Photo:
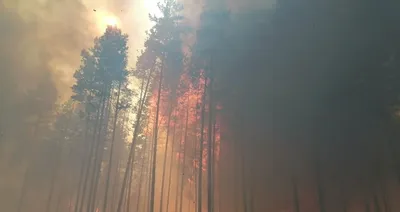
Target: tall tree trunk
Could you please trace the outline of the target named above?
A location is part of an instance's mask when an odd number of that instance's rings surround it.
[[[130,207],[131,193],[132,187],[133,171],[133,167],[134,161],[131,164],[130,171],[129,184],[127,188],[127,192],[126,205],[126,212],[129,212],[130,211]],[[134,160],[134,159],[133,157],[132,160]]]
[[[137,137],[139,133],[141,116],[142,116],[142,112],[146,98],[148,89],[150,82],[152,71],[150,71],[149,74],[144,92],[142,90],[143,95],[141,95],[141,100],[140,98],[138,104],[139,108],[138,111],[136,115],[136,120],[134,124],[134,131],[131,145],[126,167],[127,170],[125,171],[124,176],[122,183],[121,190],[119,198],[119,200],[117,208],[117,212],[121,212],[122,208],[122,204],[124,197],[124,193],[128,176],[129,170],[128,170],[131,166],[132,160],[134,157],[136,143]]]
[[[96,146],[96,138],[99,122],[104,111],[105,107],[105,95],[102,95],[100,103],[99,108],[97,111],[95,122],[93,130],[92,139],[90,146],[90,150],[88,158],[87,166],[85,172],[85,174],[82,192],[82,198],[81,202],[79,206],[79,212],[82,212],[83,210],[84,205],[85,201],[87,186],[88,188],[88,183],[90,176],[91,165]],[[105,90],[105,88],[103,88],[103,93]],[[88,202],[87,205],[89,204]]]
[[[322,185],[322,179],[320,167],[319,158],[317,158],[316,165],[316,178],[317,188],[318,200],[320,212],[326,212],[325,201],[324,197],[324,193]]]
[[[191,203],[193,201],[193,204],[194,210],[197,210],[196,201],[197,200],[196,197],[197,192],[196,188],[197,188],[196,180],[197,176],[196,168],[194,165],[192,170],[193,182],[193,186],[190,187],[191,190],[193,190],[193,200],[192,200],[189,201],[189,205],[191,206]],[[197,151],[196,144],[196,139],[194,139],[192,145],[194,146],[193,151],[193,152],[192,164],[194,164],[196,160],[196,155]],[[190,208],[189,206],[189,212],[191,208],[191,207]]]
[[[91,142],[88,142],[87,140],[89,129],[89,125],[90,117],[88,113],[86,112],[87,113],[86,116],[85,131],[84,140],[84,147],[82,163],[79,174],[79,179],[77,189],[77,193],[75,202],[74,207],[74,212],[78,212],[78,208],[80,203],[81,197],[81,189],[83,181],[84,175],[84,171],[86,167],[89,160],[86,156],[86,154],[89,150],[91,147]]]
[[[129,212],[130,210],[130,203],[132,198],[131,193],[132,189],[133,173],[134,169],[133,164],[134,166],[134,161],[132,161],[130,169],[130,173],[129,184],[128,188],[127,201],[127,207],[126,211]],[[134,159],[135,158],[131,159],[134,160]]]
[[[366,200],[365,203],[365,212],[371,212],[370,209],[370,205],[369,201]]]
[[[175,138],[176,122],[174,122],[173,133],[172,142],[172,146],[170,158],[170,162],[168,182],[167,198],[166,201],[166,212],[169,212],[170,194],[171,189],[172,175],[173,161],[174,161],[173,159],[175,147],[174,142],[175,142]]]
[[[385,186],[386,184],[385,185],[382,181],[380,184],[381,189],[380,189],[382,194],[383,210],[385,212],[390,212],[390,209],[388,205],[388,200]]]
[[[218,181],[218,212],[222,212],[223,199],[222,190],[223,186],[222,185],[222,157],[221,150],[223,149],[220,149],[220,159],[218,166],[218,173],[217,177]]]
[[[148,147],[148,141],[146,140],[144,144],[144,146],[142,152],[142,157],[140,169],[140,174],[139,178],[138,189],[137,187],[138,193],[136,203],[136,211],[134,212],[138,212],[140,208],[140,201],[142,189],[142,184],[145,170],[145,166],[146,154]],[[149,122],[147,119],[146,123],[146,127],[145,134],[146,136],[148,132],[148,126]]]
[[[233,201],[235,209],[234,212],[239,212],[238,190],[239,182],[238,175],[239,177],[238,166],[240,162],[239,160],[238,147],[238,142],[236,138],[235,137],[233,148],[234,148],[233,153],[233,179],[234,183],[233,188]]]
[[[53,168],[53,172],[50,186],[50,190],[48,196],[46,204],[46,207],[45,212],[49,212],[50,211],[50,207],[53,196],[55,184],[57,178],[57,174],[59,169],[59,164],[61,159],[62,147],[59,147],[59,149],[56,154],[56,161]]]
[[[162,175],[161,189],[160,206],[160,212],[163,212],[163,206],[164,192],[165,178],[166,166],[168,150],[169,139],[170,125],[171,118],[172,112],[172,103],[170,103],[170,107],[168,116],[167,127],[166,144],[165,150],[164,153],[164,157]]]
[[[180,171],[181,171],[181,167],[182,165],[180,159],[180,154],[182,149],[182,145],[181,138],[178,139],[179,143],[179,157],[177,162],[178,164],[177,172],[176,176],[176,180],[175,195],[175,203],[174,212],[178,212],[178,204],[179,200],[178,196],[180,183],[180,178],[181,180],[182,175]]]
[[[245,151],[245,153],[249,159],[247,159],[247,161],[249,168],[248,172],[249,172],[248,182],[249,188],[249,210],[250,212],[254,212],[255,202],[254,198],[255,186],[255,182],[256,180],[254,172],[255,170],[254,164],[251,159],[250,148],[249,150],[248,145],[244,145],[243,151]]]
[[[164,63],[162,62],[160,73],[159,85],[158,92],[156,113],[155,128],[153,146],[153,151],[152,166],[152,170],[150,199],[150,207],[149,212],[154,212],[155,189],[156,167],[157,154],[158,134],[158,128],[159,116],[160,102],[161,96],[162,86]]]
[[[52,180],[51,178],[50,188],[47,200],[46,207],[45,211],[48,212],[50,211],[50,208],[53,197],[55,184],[56,184],[57,176],[60,169],[60,166],[62,166],[61,162],[62,158],[63,147],[63,143],[61,140],[59,143],[60,146],[57,146],[56,156],[56,160],[53,167]],[[71,114],[66,123],[63,129],[64,132],[66,132],[67,131],[69,127],[69,123],[72,119],[72,114]],[[72,146],[67,155],[67,158],[71,158],[70,157],[72,153]],[[62,133],[62,138],[64,139],[67,135],[65,134],[67,133]],[[62,190],[61,193],[64,193]]]
[[[223,141],[221,134],[220,135],[219,148],[219,153],[218,170],[215,171],[219,174],[217,175],[218,183],[218,206],[218,212],[220,212],[224,211],[223,208],[223,201],[225,197],[224,193],[223,192],[224,187],[223,175],[224,171],[223,166],[224,168],[223,164],[227,159],[227,155],[225,155],[225,148],[223,145]],[[219,132],[219,133],[221,133],[220,129]]]
[[[250,182],[250,188],[249,197],[250,207],[249,211],[252,212],[256,211],[254,209],[255,206],[254,195],[255,190],[254,185],[254,180],[256,179],[251,179]],[[252,168],[250,177],[254,178],[254,173],[252,172],[254,172],[253,168]]]
[[[374,210],[374,212],[380,212],[380,209],[379,200],[376,192],[374,192],[373,195]]]
[[[105,115],[103,118],[100,123],[100,128],[98,136],[98,141],[99,145],[97,149],[97,154],[98,154],[95,158],[94,166],[93,173],[94,171],[93,178],[94,176],[93,189],[89,197],[90,202],[89,207],[89,212],[95,211],[96,203],[97,197],[96,199],[100,176],[101,172],[101,167],[103,159],[104,149],[105,144],[107,139],[108,129],[109,116],[111,112],[111,103],[112,99],[111,96],[108,96],[107,110]],[[104,134],[102,138],[101,133],[102,135],[103,122],[105,120]]]
[[[213,115],[213,119],[212,136],[212,170],[212,195],[213,203],[212,202],[213,210],[214,212],[215,208],[215,203],[216,199],[215,195],[216,191],[215,184],[217,176],[216,164],[218,159],[220,159],[221,158],[215,159],[217,158],[216,151],[216,147],[215,149],[216,143],[216,124],[217,118],[216,120],[216,115]],[[218,201],[220,198],[220,194],[218,191]],[[221,184],[219,180],[217,185]],[[221,145],[219,142],[219,147],[221,147]],[[220,210],[220,207],[217,208]],[[214,106],[213,109],[214,111]]]
[[[197,193],[198,191],[197,198],[197,212],[202,212],[202,185],[203,177],[202,179],[203,169],[203,155],[204,135],[204,129],[205,109],[206,89],[207,81],[207,77],[205,77],[204,88],[202,99],[201,119],[200,137],[199,158],[199,164],[198,183],[198,188]]]
[[[112,167],[113,157],[114,144],[115,138],[116,128],[119,110],[120,109],[119,102],[121,90],[122,82],[119,82],[118,87],[116,103],[115,107],[113,127],[111,142],[110,153],[108,164],[108,169],[106,178],[105,191],[103,202],[103,212],[106,212],[107,208],[108,198],[108,193],[110,181]]]
[[[150,207],[150,199],[151,181],[151,175],[152,157],[153,148],[152,146],[153,138],[152,138],[149,149],[148,156],[147,173],[146,187],[145,189],[146,193],[145,198],[146,196],[145,207],[145,211],[148,212]],[[154,131],[154,128],[153,129]]]
[[[103,134],[103,123],[106,118],[107,113],[110,109],[110,98],[104,97],[103,109],[101,114],[100,115],[99,122],[97,128],[97,134],[95,134],[93,158],[92,157],[93,162],[93,166],[89,168],[93,169],[88,173],[92,173],[90,176],[89,182],[90,182],[88,193],[88,199],[86,207],[86,211],[88,212],[92,212],[93,202],[93,198],[95,190],[98,170],[98,166],[100,154],[104,151],[101,150],[104,150],[103,145],[102,132]]]
[[[150,207],[150,199],[151,181],[151,173],[152,161],[153,145],[153,141],[154,137],[152,135],[149,144],[150,144],[149,147],[147,161],[148,162],[147,167],[147,174],[146,187],[145,189],[146,193],[145,198],[146,196],[145,207],[145,211],[148,212]],[[153,124],[153,130],[150,132],[154,133],[154,126]]]
[[[34,144],[32,153],[30,155],[29,159],[28,166],[25,171],[24,175],[21,189],[20,196],[17,207],[17,212],[21,212],[22,211],[22,207],[24,203],[25,196],[27,192],[28,182],[30,174],[32,171],[34,165],[33,161],[35,160],[33,159],[36,154],[37,148]],[[39,126],[41,119],[41,115],[39,115],[38,118],[37,123],[36,121],[32,137],[34,141],[37,137]]]
[[[246,167],[245,163],[246,163],[245,151],[242,151],[241,155],[242,157],[241,166],[242,164],[242,182],[243,202],[244,212],[246,212],[248,211],[247,192],[246,175],[246,171],[245,167]],[[244,150],[244,144],[242,150]]]
[[[188,127],[189,113],[189,109],[190,105],[189,102],[189,98],[188,96],[187,104],[186,119],[184,136],[183,153],[183,158],[182,171],[181,180],[180,185],[181,183],[180,194],[180,205],[179,212],[182,212],[183,199],[184,183],[185,174],[186,158],[186,151],[187,141]]]
[[[193,156],[194,164],[196,164],[196,163],[198,160],[197,154],[198,152],[197,144],[198,140],[197,137],[198,129],[198,125],[197,120],[199,113],[198,107],[201,100],[201,98],[198,98],[196,102],[195,109],[196,107],[195,114],[196,119],[195,126],[195,132],[194,130],[195,135],[195,139],[193,139],[193,144],[194,148],[193,151]],[[194,201],[193,199],[194,205],[194,211],[197,212],[198,208],[197,204],[198,196],[198,174],[199,170],[195,167],[197,166],[195,165],[194,166],[193,169],[194,187]]]
[[[147,148],[147,143],[146,141],[143,148],[143,152],[142,159],[140,169],[140,174],[139,178],[138,187],[137,189],[138,193],[136,203],[136,212],[140,211],[139,210],[142,187],[143,178],[145,166],[145,155]]]
[[[113,188],[112,197],[112,201],[110,206],[109,211],[114,211],[115,205],[115,196],[118,184],[119,174],[120,174],[119,169],[120,171],[121,160],[119,159],[117,164],[117,168],[115,174],[113,182]]]
[[[4,103],[5,105],[4,91],[3,87],[4,83],[2,82],[0,82],[0,147],[1,147],[4,135],[4,131],[3,122],[4,117],[3,116],[5,108]],[[2,149],[4,148],[0,148],[0,155],[1,157]]]
[[[214,207],[213,190],[213,151],[213,138],[212,140],[213,132],[213,112],[214,108],[213,101],[213,80],[211,69],[210,72],[209,93],[209,105],[208,109],[209,111],[208,116],[209,114],[208,121],[208,139],[207,146],[208,144],[207,153],[208,158],[207,163],[207,172],[208,176],[207,179],[208,199],[207,203],[208,207],[208,212],[213,212]]]
[[[149,140],[149,144],[147,154],[146,175],[145,200],[145,204],[144,206],[145,212],[147,212],[149,211],[150,203],[150,198],[151,180],[151,173],[152,159],[153,145],[153,141],[154,137],[150,135]],[[154,133],[154,124],[153,122],[153,127],[151,132]],[[151,117],[150,115],[149,118]]]
[[[123,208],[125,208],[125,212],[127,207],[127,202],[129,198],[129,197],[127,194],[124,199]],[[128,193],[129,187],[130,186],[126,186],[125,194],[126,193]],[[129,180],[128,183],[132,182],[131,181],[131,178],[127,179]]]
[[[63,196],[64,195],[60,194],[57,200],[56,208],[55,212],[59,212],[61,204],[63,197]]]
[[[342,179],[340,187],[340,192],[342,207],[342,212],[347,212],[348,202],[347,204],[348,199],[347,201],[347,196],[344,188],[345,184],[344,181],[345,183],[344,179]]]
[[[292,192],[293,196],[293,200],[294,212],[300,212],[299,197],[298,192],[298,188],[296,179],[295,175],[292,175],[291,179],[292,183],[293,193]]]

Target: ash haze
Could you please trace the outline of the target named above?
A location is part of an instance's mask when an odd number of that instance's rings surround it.
[[[350,2],[342,0],[313,1],[307,0],[162,0],[158,8],[158,0],[0,0],[0,212],[339,212],[400,212],[400,100],[400,1],[358,0]]]

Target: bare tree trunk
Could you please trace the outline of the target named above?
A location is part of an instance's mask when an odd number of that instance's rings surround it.
[[[85,177],[83,185],[82,196],[82,200],[80,205],[79,206],[79,212],[82,212],[83,210],[84,205],[85,201],[86,193],[87,188],[90,175],[91,165],[92,160],[95,153],[96,143],[96,138],[98,126],[100,120],[105,108],[105,96],[103,95],[100,102],[101,104],[99,105],[100,107],[97,111],[95,122],[93,130],[92,141],[90,145],[90,150],[88,158],[87,166],[85,172]],[[106,88],[103,88],[103,93],[105,89]],[[87,204],[88,206],[89,204],[89,200]]]
[[[127,189],[126,208],[126,212],[129,212],[130,211],[130,207],[131,193],[132,187],[133,171],[133,167],[134,161],[132,161],[131,165],[130,170],[129,185]],[[134,160],[134,158],[131,159]]]
[[[61,159],[62,147],[59,147],[59,149],[56,154],[57,154],[56,156],[57,158],[53,168],[53,172],[50,187],[50,189],[47,200],[46,207],[45,211],[48,212],[50,211],[50,207],[53,196],[55,184],[57,178],[57,174],[59,169],[59,164]]]
[[[199,152],[200,152],[199,159],[199,164],[198,183],[198,188],[197,193],[198,191],[197,198],[197,212],[202,212],[202,185],[203,177],[202,179],[203,165],[203,153],[204,133],[204,128],[205,108],[205,102],[206,92],[207,78],[205,78],[204,88],[202,100],[201,119],[200,139],[200,143]]]
[[[321,173],[320,166],[318,158],[317,157],[316,166],[316,180],[317,184],[318,200],[320,211],[321,212],[326,212],[325,203],[324,194],[322,186]]]
[[[240,162],[238,158],[239,158],[238,149],[238,143],[236,139],[237,138],[235,138],[233,154],[233,178],[234,183],[233,194],[233,201],[235,209],[234,211],[237,212],[239,212],[239,209],[238,192],[239,181],[238,176],[239,175],[238,171],[237,166],[239,163]]]
[[[87,158],[87,162],[84,174],[83,186],[82,191],[82,197],[79,206],[77,204],[77,208],[75,209],[79,208],[78,212],[82,212],[85,202],[86,192],[90,175],[90,169],[93,156],[94,152],[95,144],[95,139],[97,131],[97,127],[100,116],[101,110],[99,109],[98,108],[97,112],[94,126],[93,131],[92,139],[90,143],[89,141],[89,150],[90,148],[89,154]]]
[[[60,164],[62,159],[63,146],[63,142],[59,140],[59,144],[57,144],[61,146],[57,146],[56,156],[56,160],[54,164],[53,169],[52,177],[50,185],[50,189],[47,200],[46,207],[45,211],[48,212],[50,211],[51,202],[53,197],[55,184],[56,182],[58,173],[62,164]],[[63,131],[66,132],[68,130],[69,124],[72,118],[72,114],[68,119],[66,124],[65,125]],[[67,157],[68,158],[71,156],[72,150],[73,149],[70,149],[68,154]],[[66,135],[67,134],[63,133],[62,133],[62,136],[63,140]],[[61,193],[64,193],[62,190]]]
[[[390,209],[388,205],[388,200],[386,191],[385,186],[385,184],[381,182],[380,184],[382,196],[383,207],[383,211],[386,212],[390,212]]]
[[[119,172],[121,163],[121,160],[119,159],[117,164],[117,168],[115,174],[113,185],[112,201],[110,207],[109,211],[114,211],[115,205],[115,194],[117,189],[119,176]]]
[[[243,198],[243,202],[244,212],[246,212],[248,211],[247,194],[246,175],[246,171],[245,166],[246,168],[245,161],[246,163],[245,153],[247,152],[243,151],[242,150],[242,155],[241,153],[242,159],[242,177],[242,186]],[[244,150],[244,148],[242,149]]]
[[[196,110],[195,115],[196,119],[195,128],[195,139],[193,139],[193,143],[194,149],[193,156],[194,164],[198,161],[197,152],[198,154],[197,144],[198,140],[197,138],[198,126],[197,119],[199,114],[199,110],[197,109],[200,102],[200,98],[198,98],[195,106]],[[199,170],[196,167],[196,165],[194,165],[193,170],[194,186],[194,201],[193,199],[194,205],[194,212],[197,212],[198,208],[197,203],[198,205],[197,199],[198,201],[198,174]]]
[[[171,118],[172,112],[172,103],[170,103],[169,116],[168,114],[167,130],[166,141],[166,145],[164,153],[164,157],[162,175],[161,189],[160,206],[160,212],[164,211],[163,210],[163,206],[164,190],[165,178],[166,166],[168,150],[169,139],[170,125]]]
[[[80,203],[81,195],[81,189],[83,181],[84,176],[84,172],[88,162],[90,159],[86,157],[86,153],[88,152],[91,147],[91,142],[88,142],[87,140],[89,129],[89,124],[90,118],[88,112],[86,115],[85,131],[84,142],[84,147],[82,163],[79,176],[79,180],[77,188],[77,193],[75,202],[74,207],[74,212],[78,212],[78,208]]]
[[[145,164],[145,153],[147,149],[147,143],[146,141],[143,150],[143,157],[141,162],[140,173],[139,181],[137,191],[138,189],[138,193],[136,205],[136,212],[138,212],[139,211],[140,201],[142,186],[141,186],[142,184],[144,172]],[[129,212],[129,210],[127,211]]]
[[[158,133],[159,111],[160,107],[160,103],[162,87],[163,73],[164,63],[162,62],[160,73],[159,85],[158,92],[156,113],[155,128],[153,146],[153,152],[152,167],[152,171],[150,199],[150,207],[149,212],[154,212],[155,189],[156,167],[157,155]]]
[[[134,132],[133,136],[127,163],[126,168],[127,166],[122,183],[121,190],[119,198],[119,200],[117,208],[117,212],[121,212],[122,208],[122,204],[124,197],[124,193],[128,176],[129,170],[131,166],[132,161],[130,161],[134,158],[135,148],[137,137],[139,133],[141,116],[142,116],[142,112],[146,98],[148,89],[150,82],[152,71],[150,71],[144,92],[142,91],[140,92],[144,94],[140,96],[143,98],[139,99],[138,103],[139,107],[138,111],[136,115],[136,119],[134,127]]]
[[[178,195],[180,183],[180,177],[183,177],[180,175],[182,175],[180,171],[181,169],[181,164],[182,166],[180,159],[180,152],[182,149],[181,138],[177,141],[179,141],[179,158],[177,162],[178,164],[177,172],[176,176],[176,180],[175,195],[175,203],[174,212],[178,212],[178,199],[179,201]]]
[[[148,212],[150,207],[150,199],[151,181],[151,173],[152,161],[153,145],[153,141],[154,137],[152,136],[151,135],[151,139],[149,143],[150,144],[148,152],[148,156],[147,160],[148,164],[146,164],[147,166],[147,174],[146,187],[145,189],[146,193],[145,198],[146,196],[145,207],[145,211]],[[150,132],[154,132],[154,125],[153,127],[153,131]]]
[[[298,193],[298,189],[296,179],[297,178],[293,175],[292,175],[293,197],[294,212],[300,212],[299,197]]]
[[[213,189],[213,151],[213,138],[212,140],[213,132],[213,112],[214,108],[213,101],[213,78],[210,73],[209,92],[209,106],[208,110],[209,110],[208,116],[209,114],[208,121],[208,139],[207,146],[208,144],[207,153],[207,158],[208,156],[207,165],[207,172],[208,176],[207,179],[208,199],[207,203],[208,207],[208,212],[213,212],[214,208]]]
[[[365,203],[365,212],[370,212],[370,206],[369,203],[370,205],[369,201],[366,200]]]
[[[3,115],[4,113],[5,107],[4,105],[6,101],[4,97],[4,84],[1,80],[0,84],[1,88],[0,86],[0,145],[1,147],[4,135],[3,119],[4,119]],[[1,150],[4,148],[0,148],[0,157],[1,155]]]
[[[212,202],[213,210],[214,212],[215,208],[215,203],[216,199],[215,195],[216,191],[215,185],[216,179],[217,178],[216,175],[217,174],[216,167],[217,160],[214,158],[217,158],[216,153],[216,147],[215,149],[216,141],[216,115],[213,115],[213,119],[212,136],[212,170],[211,168],[212,174],[212,197],[213,203]],[[218,193],[218,201],[220,197],[220,193]],[[221,184],[220,183],[219,180],[217,185]],[[219,206],[218,209],[220,210]]]
[[[90,178],[88,183],[90,182],[88,193],[88,198],[87,202],[86,209],[87,212],[91,212],[92,207],[93,195],[95,188],[95,184],[97,176],[97,171],[99,155],[99,152],[103,145],[102,144],[101,138],[103,121],[104,121],[107,108],[109,108],[109,102],[111,101],[107,101],[107,98],[104,94],[103,101],[102,110],[100,116],[98,125],[96,127],[97,132],[94,136],[94,144],[93,155],[91,160],[93,160],[93,166],[88,168],[90,168],[93,170],[89,170],[89,174],[91,173],[93,174],[89,175]],[[108,102],[107,104],[105,103]]]
[[[21,189],[20,196],[17,207],[17,212],[21,212],[22,211],[22,207],[24,203],[25,196],[27,192],[28,182],[30,174],[32,171],[34,165],[33,162],[34,155],[36,154],[36,148],[34,145],[33,149],[35,150],[31,153],[31,157],[28,166],[25,171],[24,175]],[[35,125],[33,133],[33,139],[34,141],[37,137],[39,126],[41,119],[41,114],[40,116],[39,114],[38,119]]]
[[[344,180],[343,178],[340,186],[340,193],[342,205],[342,212],[347,212],[347,206],[348,208],[347,202],[347,198],[344,188]]]
[[[251,179],[250,182],[250,189],[249,196],[250,202],[249,200],[250,204],[250,210],[248,211],[253,212],[255,211],[254,208],[255,207],[254,204],[255,204],[254,201],[254,180],[256,179]],[[251,172],[251,178],[254,178],[254,169],[252,168],[250,172]]]
[[[55,212],[59,212],[62,200],[63,196],[64,195],[60,194],[57,201],[56,208]]]
[[[132,161],[130,169],[129,187],[128,193],[127,206],[127,212],[130,212],[130,203],[132,196],[131,198],[132,183],[133,171],[133,167],[134,161]],[[143,157],[141,168],[141,170],[139,182],[139,193],[137,203],[137,207],[139,207],[139,204],[141,184],[143,173],[144,159]],[[147,147],[147,143],[146,141],[143,150],[143,152],[145,152]],[[141,90],[143,90],[144,82],[142,82]],[[147,132],[147,128],[148,122],[147,120],[146,128],[146,132]],[[137,211],[140,209],[138,208],[135,210]],[[142,98],[141,95],[140,98]],[[133,160],[135,159],[133,158],[132,158]]]
[[[107,139],[108,130],[108,126],[109,116],[111,112],[111,96],[108,97],[107,111],[106,116],[101,120],[100,125],[100,129],[98,137],[98,141],[99,145],[97,149],[98,155],[95,159],[93,173],[94,171],[94,176],[93,191],[89,194],[91,194],[89,199],[90,201],[89,208],[90,208],[88,212],[90,212],[95,211],[96,203],[97,197],[96,199],[100,176],[101,172],[101,167],[103,159],[104,149],[105,144]],[[102,135],[101,137],[103,121],[106,120],[105,122],[104,133],[103,138]]]
[[[134,212],[138,212],[140,208],[140,201],[142,189],[143,175],[144,177],[145,167],[146,153],[148,146],[148,142],[146,139],[146,143],[145,141],[144,146],[142,152],[142,157],[140,169],[140,174],[138,186],[138,194],[136,202],[136,211]],[[148,126],[149,122],[148,119],[146,123],[146,127],[145,134],[149,133],[148,132]]]
[[[107,208],[108,192],[110,181],[112,167],[113,157],[114,144],[115,138],[116,128],[119,110],[120,109],[119,102],[121,90],[122,82],[119,82],[117,94],[117,96],[114,115],[112,136],[111,143],[109,160],[108,165],[108,169],[106,178],[105,191],[103,203],[103,212],[106,212]]]
[[[170,158],[169,176],[168,179],[169,179],[168,186],[167,196],[166,203],[166,212],[170,211],[169,210],[170,196],[171,187],[172,177],[173,160],[175,146],[174,144],[175,140],[175,136],[176,124],[178,123],[174,122],[173,132],[172,143],[172,148]]]
[[[186,158],[186,153],[187,139],[188,129],[189,111],[189,106],[190,108],[189,102],[189,98],[188,96],[187,104],[186,119],[184,137],[183,152],[183,156],[182,173],[181,180],[180,185],[181,183],[180,194],[180,205],[179,212],[182,212],[183,199],[184,183],[185,174]]]
[[[373,195],[374,210],[374,212],[380,212],[380,207],[378,197],[376,192],[374,192]]]
[[[127,194],[124,199],[123,208],[125,208],[125,212],[127,207],[127,202],[129,198],[129,197]],[[125,192],[126,193],[128,193],[129,187],[130,186],[127,186]],[[131,178],[128,179],[130,184],[131,181]]]
[[[151,146],[150,146],[148,154],[149,155],[148,159],[147,170],[146,190],[146,192],[145,211],[147,212],[149,211],[150,203],[150,198],[151,180],[151,174],[152,156],[151,156],[153,149],[152,151],[153,147]],[[152,143],[151,144],[152,146]]]
[[[216,174],[217,172],[218,174],[216,178],[218,179],[218,212],[222,212],[222,204],[223,200],[222,189],[223,189],[222,182],[222,175],[223,171],[222,166],[222,162],[225,157],[222,151],[223,150],[222,145],[222,140],[220,137],[219,146],[219,152],[218,167],[217,165],[218,170],[216,170]],[[216,128],[216,120],[215,118],[214,125],[214,131]],[[215,140],[215,130],[214,132],[214,142]],[[214,143],[216,143],[215,141]]]

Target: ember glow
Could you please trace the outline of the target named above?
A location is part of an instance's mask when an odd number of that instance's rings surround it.
[[[352,1],[344,6],[336,0],[325,0],[323,4],[316,1],[296,0],[99,0],[0,0],[0,211],[11,212],[124,212],[179,212],[395,212],[400,211],[400,112],[400,32],[399,1]]]

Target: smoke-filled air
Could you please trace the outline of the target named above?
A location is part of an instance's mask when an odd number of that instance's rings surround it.
[[[400,0],[327,0],[323,1],[309,0],[0,0],[0,212],[400,212]]]

